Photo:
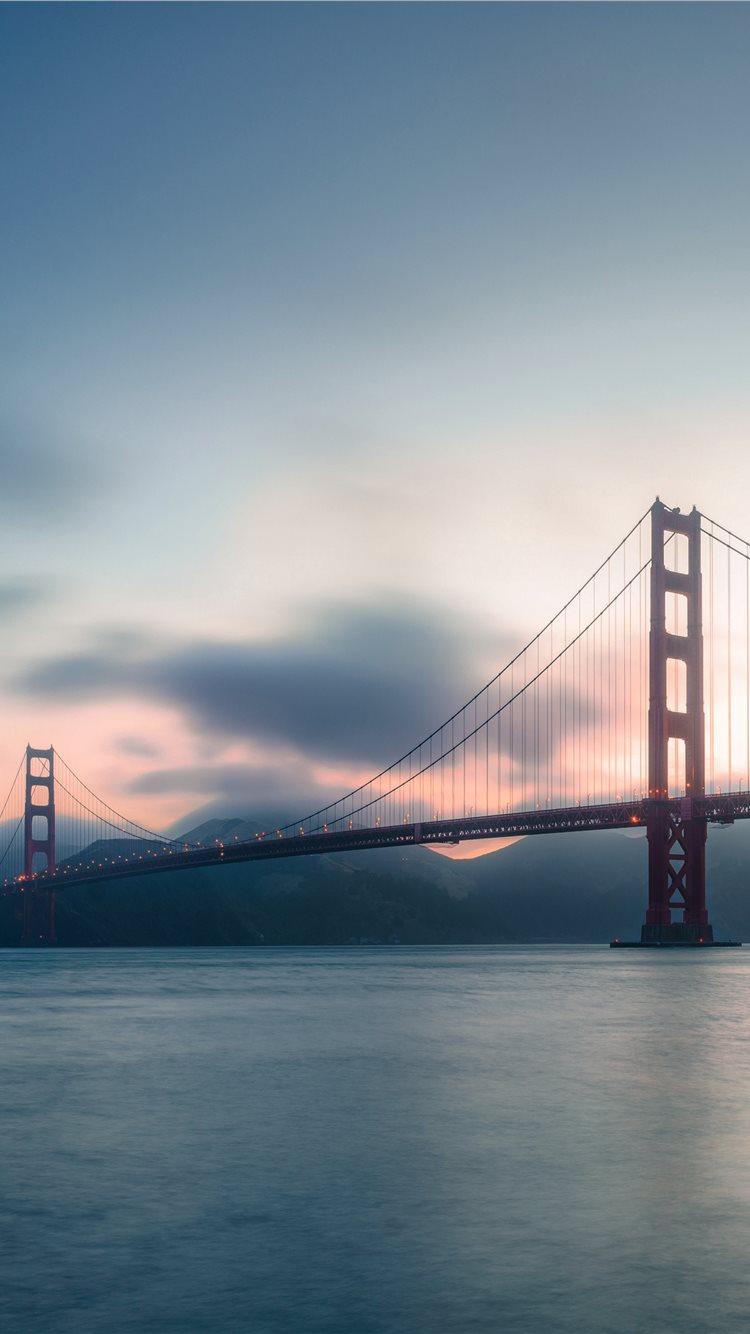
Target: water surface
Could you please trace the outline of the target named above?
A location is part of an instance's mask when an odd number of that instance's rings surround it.
[[[594,946],[348,950],[1,951],[0,959],[0,1327],[12,1334],[139,1334],[248,1331],[256,1334],[617,1334],[747,1330],[750,1285],[750,951],[619,953]]]

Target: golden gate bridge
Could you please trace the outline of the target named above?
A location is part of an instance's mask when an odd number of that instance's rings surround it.
[[[640,943],[644,945],[706,945],[715,943],[706,905],[705,848],[708,825],[750,818],[750,543],[694,509],[687,515],[656,501],[553,618],[469,701],[393,763],[338,799],[292,823],[258,832],[252,839],[189,843],[165,837],[122,815],[93,792],[54,748],[26,748],[0,815],[0,873],[3,893],[17,898],[23,944],[55,944],[55,895],[71,885],[200,866],[417,844],[445,846],[456,842],[599,829],[645,828],[648,846],[648,899]]]

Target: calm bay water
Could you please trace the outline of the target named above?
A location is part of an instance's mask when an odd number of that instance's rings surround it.
[[[747,1330],[750,1307],[750,950],[629,954],[592,947],[233,951],[229,950],[0,952],[0,1327],[9,1333],[251,1331],[255,1334],[461,1334],[505,1332],[611,1334]]]

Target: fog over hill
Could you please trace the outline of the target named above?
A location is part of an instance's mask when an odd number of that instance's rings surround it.
[[[527,838],[488,855],[462,861],[449,860],[423,847],[387,849],[172,872],[67,889],[58,895],[58,938],[63,945],[310,945],[525,942],[530,941],[605,942],[614,936],[637,937],[644,914],[646,895],[646,842],[641,832],[599,831]],[[709,908],[716,935],[750,940],[750,823],[710,830],[708,845]],[[257,821],[213,820],[184,833],[191,841],[253,836]],[[0,945],[18,944],[17,906],[7,899],[0,902]],[[97,856],[121,850],[103,843],[96,846]]]

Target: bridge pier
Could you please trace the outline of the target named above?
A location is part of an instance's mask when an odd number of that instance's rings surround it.
[[[707,820],[693,816],[692,798],[684,798],[680,803],[680,815],[675,816],[667,803],[655,802],[647,821],[649,869],[649,902],[641,935],[642,944],[713,943],[713,930],[708,918],[705,879],[705,847],[707,835]],[[682,920],[673,921],[672,912],[682,913]]]
[[[57,944],[55,918],[56,903],[55,892],[30,887],[24,891],[22,898],[23,907],[22,946],[48,946]]]

